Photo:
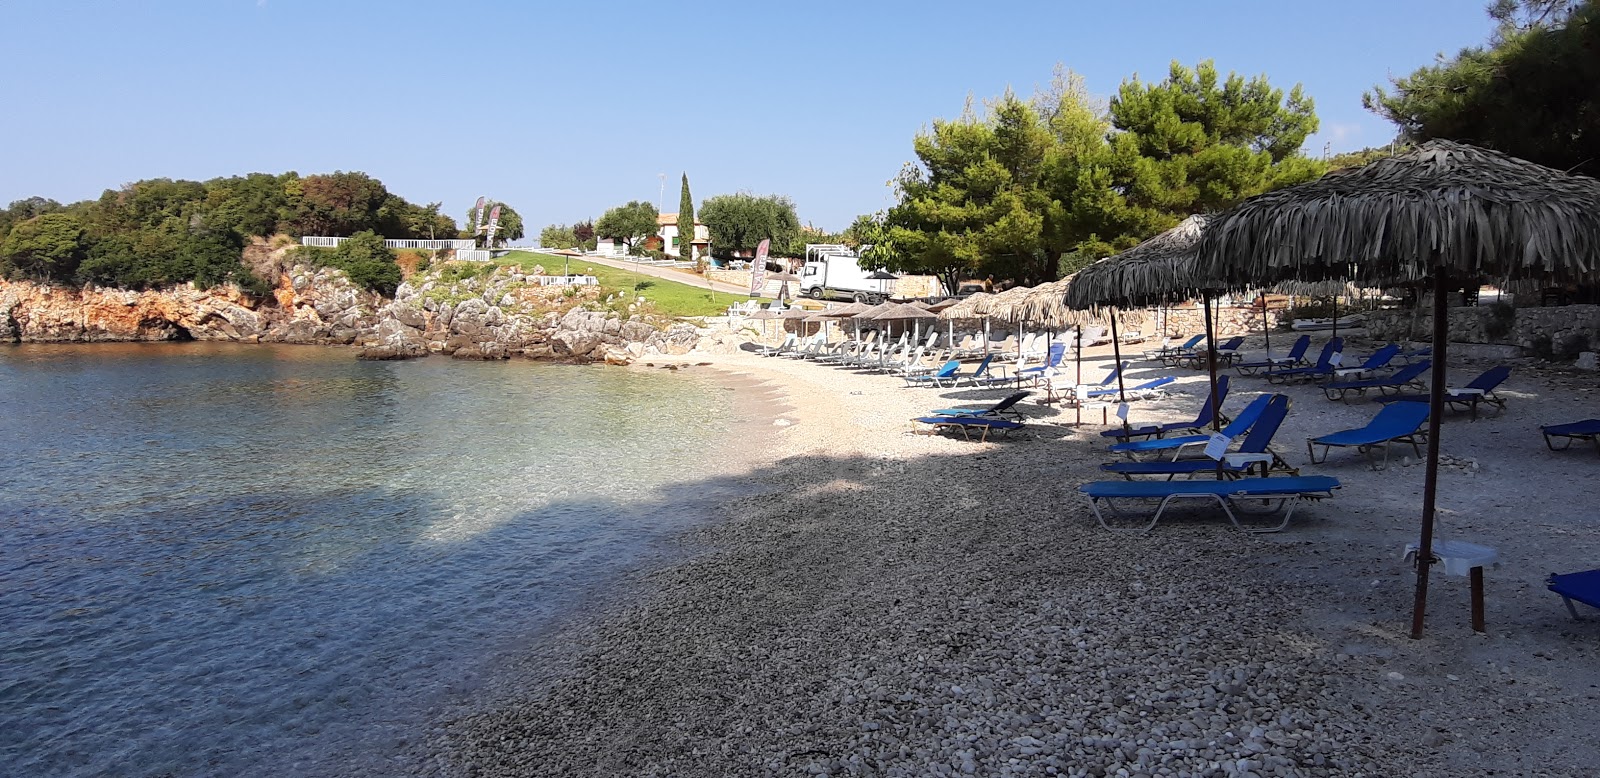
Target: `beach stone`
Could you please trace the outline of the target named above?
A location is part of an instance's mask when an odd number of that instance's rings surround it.
[[[1586,351],[1579,354],[1574,364],[1574,368],[1585,370],[1593,370],[1600,369],[1600,364],[1597,364],[1597,353],[1592,351]]]

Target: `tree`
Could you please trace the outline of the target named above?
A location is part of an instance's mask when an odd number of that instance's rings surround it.
[[[1499,24],[1488,45],[1464,49],[1451,59],[1444,59],[1391,82],[1391,89],[1376,87],[1363,97],[1365,107],[1396,124],[1404,141],[1419,142],[1438,137],[1481,145],[1547,166],[1590,175],[1600,175],[1600,94],[1593,88],[1600,75],[1600,9],[1592,2],[1576,3],[1526,0],[1492,4],[1490,14]]]
[[[689,260],[695,259],[693,245],[696,221],[693,202],[688,184],[686,171],[682,175],[680,202],[677,220],[679,239],[679,253],[680,259]]]
[[[545,248],[554,249],[578,247],[581,242],[577,237],[573,229],[565,225],[552,224],[542,229],[539,238],[540,245]]]
[[[390,203],[390,195],[382,183],[364,173],[336,171],[332,174],[307,176],[286,186],[286,194],[293,214],[287,226],[297,235],[349,236],[363,230],[378,230],[385,214],[380,212]]]
[[[401,269],[397,263],[395,253],[384,245],[384,238],[371,231],[363,231],[351,236],[334,249],[314,249],[312,255],[322,264],[343,270],[353,283],[387,297],[392,297],[402,279]]]
[[[596,232],[592,221],[588,220],[584,220],[574,224],[572,228],[574,236],[577,240],[579,246],[585,250],[595,250],[597,246]]]
[[[623,205],[610,209],[595,223],[594,228],[597,235],[621,241],[627,245],[630,251],[646,238],[658,232],[658,211],[654,205],[644,201],[631,201]]]
[[[525,236],[524,223],[521,216],[510,205],[497,201],[485,201],[483,223],[479,228],[485,228],[490,220],[490,215],[496,206],[500,207],[501,211],[495,238],[497,245],[503,245],[507,242],[521,239]],[[470,234],[468,225],[473,223],[476,208],[467,210],[460,236],[464,238],[478,239],[482,237],[486,237],[486,233]]]
[[[11,202],[8,208],[0,211],[0,242],[5,238],[16,223],[49,213],[55,213],[63,210],[63,206],[58,202],[50,199],[39,197],[31,197]]]
[[[16,223],[0,245],[0,271],[9,276],[36,280],[64,282],[71,279],[85,255],[85,230],[79,218],[67,213],[49,213]]]
[[[699,220],[707,225],[714,252],[753,252],[761,240],[770,240],[772,248],[781,251],[793,246],[800,231],[800,223],[793,203],[789,198],[779,195],[759,196],[743,192],[735,194],[715,196],[702,201]]]

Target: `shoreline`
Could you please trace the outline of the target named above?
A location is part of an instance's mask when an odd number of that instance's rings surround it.
[[[566,671],[449,724],[439,741],[438,775],[700,775],[1050,773],[1198,769],[1195,774],[1354,775],[1583,774],[1594,753],[1574,724],[1551,736],[1551,709],[1579,711],[1595,649],[1570,643],[1588,633],[1512,571],[1490,572],[1490,635],[1465,638],[1459,581],[1440,576],[1430,608],[1430,633],[1422,642],[1405,640],[1399,618],[1409,595],[1409,570],[1389,557],[1414,531],[1414,484],[1422,468],[1394,468],[1390,476],[1337,467],[1348,487],[1332,501],[1304,509],[1281,536],[1248,538],[1210,516],[1166,521],[1145,537],[1114,536],[1093,525],[1072,486],[1097,477],[1100,455],[1086,448],[1100,428],[1039,427],[1045,435],[984,444],[904,434],[913,412],[969,400],[963,393],[897,388],[898,381],[742,354],[668,359],[780,383],[798,423],[764,437],[767,452],[742,477],[761,487],[684,534],[685,557],[631,573],[564,643]],[[1297,394],[1293,422],[1315,429],[1370,414],[1370,404],[1316,404]],[[1135,408],[1171,420],[1190,414],[1199,389],[1194,371],[1182,371],[1182,394]],[[1446,429],[1458,439],[1495,433],[1462,419]],[[1092,353],[1085,375],[1099,375],[1110,358]],[[1463,500],[1493,487],[1455,483]],[[1031,405],[1046,425],[1061,412]],[[1300,428],[1279,437],[1291,451]],[[1486,528],[1457,516],[1453,528]],[[1548,608],[1523,612],[1528,597]]]

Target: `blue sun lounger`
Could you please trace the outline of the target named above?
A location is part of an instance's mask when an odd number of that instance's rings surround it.
[[[1330,400],[1347,400],[1349,393],[1354,392],[1359,396],[1364,396],[1367,390],[1376,389],[1381,394],[1387,394],[1392,390],[1397,393],[1409,386],[1419,390],[1426,387],[1421,378],[1431,369],[1431,361],[1424,360],[1406,366],[1388,377],[1346,381],[1331,382],[1322,386],[1325,396]]]
[[[1307,447],[1311,462],[1316,465],[1325,462],[1332,447],[1355,447],[1364,455],[1375,470],[1386,469],[1389,459],[1390,444],[1396,442],[1409,443],[1418,457],[1422,456],[1419,446],[1426,438],[1427,432],[1421,428],[1428,418],[1429,406],[1424,403],[1396,403],[1382,408],[1372,421],[1362,428],[1337,432],[1307,440]],[[1381,468],[1369,453],[1380,445],[1384,452]],[[1323,446],[1321,460],[1317,456],[1315,446]]]
[[[1600,439],[1600,419],[1589,419],[1565,424],[1541,426],[1541,431],[1550,450],[1559,451],[1569,449],[1574,441],[1586,440],[1592,443]],[[1553,441],[1557,438],[1565,438],[1564,446],[1559,447],[1555,446]],[[1596,451],[1600,454],[1600,445],[1596,445]]]
[[[1304,356],[1310,345],[1310,335],[1301,335],[1294,342],[1287,354],[1282,357],[1273,357],[1267,356],[1260,360],[1238,363],[1234,365],[1241,375],[1248,375],[1256,371],[1277,368],[1290,368],[1304,365]]]
[[[1243,336],[1234,336],[1216,346],[1218,364],[1225,366],[1232,360],[1239,347],[1243,345],[1244,340]],[[1206,348],[1197,348],[1178,357],[1176,361],[1178,365],[1183,365],[1193,369],[1199,369],[1205,366],[1210,350]]]
[[[1573,619],[1579,619],[1577,611],[1573,605],[1574,601],[1600,609],[1600,569],[1570,574],[1551,574],[1547,580],[1547,588],[1562,597]]]
[[[1101,436],[1125,441],[1137,438],[1160,438],[1169,432],[1188,431],[1198,432],[1211,424],[1215,414],[1211,394],[1207,385],[1206,398],[1201,409],[1194,420],[1153,425],[1146,425],[1124,429],[1120,427],[1102,431]],[[1216,399],[1219,403],[1225,402],[1229,389],[1229,377],[1221,374],[1217,381]]]
[[[1266,370],[1263,374],[1270,383],[1286,383],[1292,380],[1312,380],[1319,377],[1332,376],[1337,368],[1332,362],[1333,355],[1343,350],[1343,339],[1335,336],[1326,343],[1315,365],[1304,367],[1292,367]]]
[[[1156,394],[1158,389],[1176,381],[1174,377],[1168,376],[1150,380],[1137,385],[1126,388],[1126,394],[1133,395],[1147,395]],[[1119,389],[1113,386],[1104,388],[1094,389],[1084,393],[1083,399],[1094,399],[1119,395]]]
[[[1332,490],[1341,486],[1337,479],[1326,476],[1297,476],[1273,478],[1249,478],[1237,480],[1124,481],[1090,482],[1078,488],[1089,500],[1091,509],[1101,526],[1108,530],[1123,532],[1146,532],[1157,524],[1169,505],[1179,499],[1214,499],[1236,527],[1247,532],[1278,532],[1286,527],[1300,501],[1332,497]],[[1115,508],[1114,500],[1158,500],[1159,504],[1147,523],[1141,527],[1112,527],[1100,510],[1100,503],[1104,502],[1108,511],[1119,516],[1123,514]],[[1278,501],[1278,510],[1284,511],[1282,521],[1274,526],[1255,526],[1242,524],[1235,512],[1239,500]]]
[[[954,384],[958,378],[960,364],[959,360],[948,360],[938,370],[932,373],[904,375],[907,387],[928,386],[943,387],[946,382]]]
[[[1444,402],[1454,408],[1464,406],[1469,409],[1473,420],[1478,418],[1477,408],[1480,403],[1487,403],[1496,406],[1499,412],[1505,409],[1506,401],[1495,393],[1495,389],[1509,377],[1510,368],[1503,366],[1496,366],[1479,375],[1461,389],[1447,388],[1444,394]],[[1429,402],[1430,397],[1424,394],[1417,395],[1399,395],[1377,398],[1378,402],[1395,403]]]
[[[1025,415],[1013,408],[1018,402],[1033,393],[1029,391],[1018,391],[1009,395],[994,405],[984,408],[948,408],[931,410],[929,415],[952,417],[998,417],[1009,416],[1021,422]]]
[[[1107,450],[1116,453],[1122,453],[1132,458],[1140,455],[1173,452],[1173,460],[1178,459],[1188,447],[1203,446],[1209,441],[1209,434],[1198,434],[1170,438],[1134,441],[1112,444]],[[1260,395],[1251,401],[1240,414],[1219,431],[1228,438],[1235,438],[1243,434],[1254,425],[1264,412],[1267,405],[1272,399],[1272,395]]]
[[[1008,436],[1010,432],[1025,426],[1022,422],[990,417],[966,416],[930,416],[912,419],[916,422],[931,425],[934,432],[949,429],[960,429],[965,440],[970,440],[971,431],[977,430],[981,431],[980,442],[986,442],[991,431],[999,431]]]
[[[1196,334],[1183,343],[1176,346],[1164,347],[1145,352],[1145,358],[1154,361],[1159,361],[1170,355],[1183,353],[1193,350],[1204,338],[1205,334]]]
[[[1101,469],[1133,480],[1137,476],[1164,476],[1169,480],[1181,475],[1192,477],[1209,475],[1238,477],[1248,475],[1257,468],[1263,478],[1272,472],[1283,472],[1298,476],[1298,471],[1270,449],[1270,444],[1286,416],[1290,406],[1289,398],[1284,395],[1273,395],[1259,418],[1246,435],[1236,452],[1220,461],[1209,459],[1189,459],[1173,461],[1129,462],[1114,462],[1102,464]]]

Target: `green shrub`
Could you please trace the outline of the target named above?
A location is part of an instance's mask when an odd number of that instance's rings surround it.
[[[371,231],[364,231],[351,236],[334,249],[303,247],[294,250],[292,256],[315,266],[336,268],[343,271],[353,284],[391,298],[402,279],[401,269],[395,260],[395,253],[383,245],[383,239]]]

